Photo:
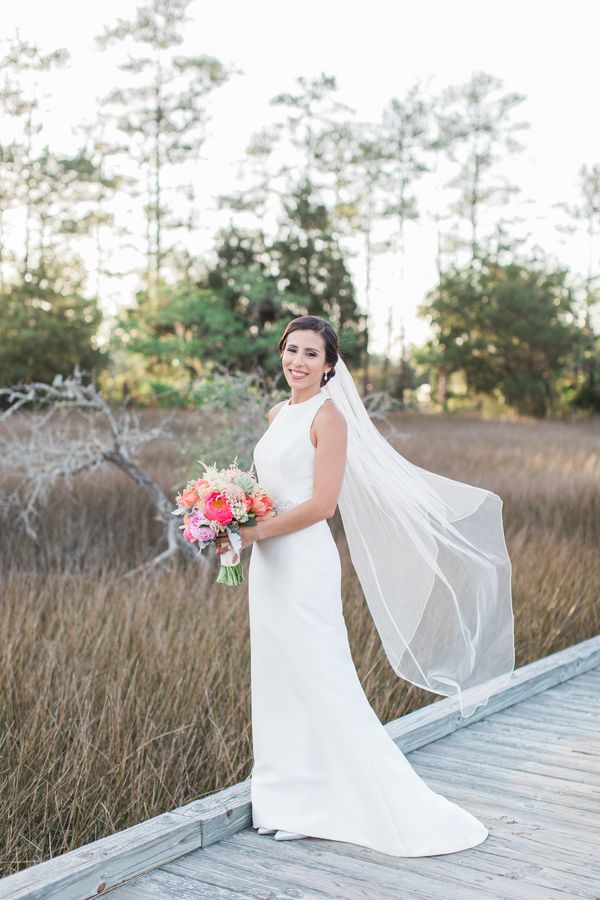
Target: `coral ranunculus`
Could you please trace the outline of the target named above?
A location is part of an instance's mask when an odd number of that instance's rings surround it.
[[[187,488],[182,491],[180,496],[178,496],[177,501],[181,507],[192,508],[200,499],[197,493],[194,489],[187,489]]]
[[[222,525],[227,525],[233,520],[233,514],[226,497],[218,492],[214,491],[207,495],[204,501],[204,513],[208,519],[216,521]]]
[[[251,509],[255,515],[264,515],[273,509],[273,503],[269,497],[263,494],[262,496],[254,497]]]

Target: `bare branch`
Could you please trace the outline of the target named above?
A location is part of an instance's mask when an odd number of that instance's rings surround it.
[[[126,409],[116,414],[93,384],[84,383],[84,375],[77,366],[71,377],[56,376],[51,384],[41,382],[23,383],[0,389],[0,397],[9,405],[0,417],[0,468],[6,471],[8,483],[13,485],[0,496],[0,516],[17,515],[31,539],[37,540],[36,520],[52,486],[60,479],[68,482],[82,472],[92,471],[107,462],[117,467],[136,483],[151,498],[160,520],[164,523],[167,549],[148,564],[159,564],[179,550],[207,565],[207,558],[198,555],[190,544],[183,539],[171,512],[173,505],[161,488],[133,458],[142,445],[158,439],[173,438],[168,426],[171,416],[167,415],[158,425],[150,426],[142,423],[137,413]]]

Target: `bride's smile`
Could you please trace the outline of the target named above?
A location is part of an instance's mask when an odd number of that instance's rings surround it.
[[[298,329],[293,332],[293,340],[286,344],[282,354],[282,366],[288,382],[292,387],[292,404],[302,402],[319,392],[324,381],[324,376],[332,367],[326,362],[324,345],[322,340],[315,340],[316,335],[314,331]],[[301,389],[296,390],[294,386],[302,384]]]

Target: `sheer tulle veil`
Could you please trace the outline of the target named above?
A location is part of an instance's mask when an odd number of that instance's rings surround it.
[[[452,698],[463,717],[470,715],[508,682],[514,667],[514,625],[511,590],[511,564],[504,537],[501,497],[490,491],[437,475],[410,462],[394,449],[373,424],[344,361],[338,356],[334,375],[323,388],[345,416],[348,426],[348,448],[346,469],[338,504],[353,564],[390,664],[398,676],[426,690]]]

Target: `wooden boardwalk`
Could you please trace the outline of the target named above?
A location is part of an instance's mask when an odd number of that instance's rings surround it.
[[[600,635],[516,670],[508,686],[465,721],[443,700],[387,724],[389,732],[427,783],[480,818],[489,829],[489,838],[479,846],[459,853],[417,858],[393,857],[351,844],[312,838],[282,843],[258,834],[250,825],[249,780],[0,881],[0,898],[51,897],[71,900],[108,894],[116,900],[219,898],[334,898],[376,900],[387,898],[474,898],[517,898],[521,900],[600,898]]]

